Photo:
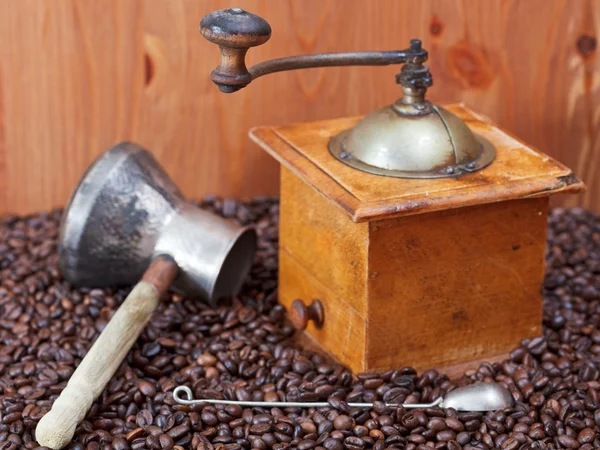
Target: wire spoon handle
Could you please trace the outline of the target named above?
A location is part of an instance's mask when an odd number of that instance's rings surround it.
[[[210,404],[236,405],[240,406],[257,407],[280,408],[300,407],[301,408],[314,408],[333,407],[329,402],[277,402],[255,401],[241,401],[213,399],[194,399],[192,391],[188,386],[177,386],[173,392],[173,397],[177,403],[191,406],[205,403]],[[386,404],[387,407],[398,407],[402,406],[406,408],[427,408],[441,405],[443,398],[440,397],[431,403],[421,404]],[[369,408],[373,407],[373,403],[347,403],[351,408]],[[180,395],[185,393],[185,399]]]
[[[428,408],[438,406],[445,408],[453,408],[458,411],[495,411],[513,407],[514,399],[511,393],[504,387],[496,383],[483,382],[459,387],[447,393],[445,398],[440,397],[431,403],[411,404],[386,404],[387,407],[403,407],[407,409],[416,408]],[[292,407],[311,408],[334,407],[329,402],[278,402],[225,400],[213,399],[194,399],[192,390],[185,386],[179,386],[173,390],[173,396],[176,402],[183,405],[214,404],[234,405],[254,407],[275,407],[288,408]],[[347,403],[352,408],[373,408],[373,403]]]

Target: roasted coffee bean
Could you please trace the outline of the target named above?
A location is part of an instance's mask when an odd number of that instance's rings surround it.
[[[415,415],[415,413],[410,413],[406,414],[402,417],[401,422],[403,426],[410,430],[422,425],[420,420],[419,420],[418,416]]]
[[[258,435],[262,435],[271,431],[272,431],[272,427],[271,424],[267,423],[260,423],[262,424],[257,424],[253,425],[249,428],[249,432],[252,434]]]
[[[577,440],[572,437],[565,434],[564,435],[558,436],[558,442],[563,446],[566,448],[571,449],[579,449],[580,445],[580,444]]]
[[[115,450],[125,450],[129,448],[129,447],[126,440],[122,437],[117,437],[112,440],[112,448]]]
[[[464,430],[464,424],[459,420],[455,418],[451,417],[447,417],[445,420],[446,426],[451,429],[457,432],[460,432]]]
[[[347,431],[354,429],[355,423],[354,419],[348,416],[344,415],[339,415],[341,416],[336,417],[333,423],[336,430]]]
[[[504,361],[468,371],[456,383],[434,370],[418,374],[413,368],[395,368],[383,373],[358,374],[355,380],[347,369],[314,352],[295,347],[283,307],[277,303],[278,204],[273,199],[259,198],[245,203],[208,196],[200,206],[246,225],[253,222],[259,235],[259,248],[254,266],[239,296],[213,307],[173,294],[164,300],[84,422],[80,423],[69,450],[224,448],[228,450],[252,448],[263,449],[367,449],[402,448],[409,450],[512,449],[535,450],[558,448],[589,450],[597,447],[600,428],[600,328],[600,218],[582,210],[553,209],[549,217],[542,335],[522,342]],[[34,430],[38,420],[46,413],[102,329],[128,293],[128,289],[89,289],[72,287],[61,278],[58,268],[56,243],[60,210],[28,217],[5,217],[0,224],[0,446],[12,449],[35,447]],[[442,396],[459,385],[494,380],[508,387],[518,402],[514,408],[486,413],[437,409],[413,410],[386,407],[385,403],[426,402]],[[318,410],[241,408],[237,406],[207,405],[192,408],[174,403],[171,392],[178,384],[187,384],[197,397],[249,400],[328,401],[332,407]],[[352,409],[347,402],[374,402],[374,408]]]
[[[200,366],[205,367],[213,367],[217,362],[217,358],[216,358],[212,355],[208,353],[204,353],[199,356],[196,360],[196,361]]]
[[[589,428],[585,428],[578,434],[577,439],[580,444],[583,444],[592,443],[596,437],[596,433],[593,429]]]
[[[133,430],[129,432],[126,436],[126,441],[131,442],[143,436],[144,434],[144,429],[140,427]]]
[[[330,438],[327,438],[323,443],[323,447],[328,450],[343,450],[344,448],[343,444],[338,440]]]
[[[156,394],[156,390],[154,386],[150,383],[145,381],[143,381],[139,383],[138,388],[141,393],[148,397],[154,397]]]
[[[161,434],[159,437],[159,441],[161,449],[171,450],[174,446],[174,442],[171,436],[167,434]]]
[[[148,448],[152,450],[158,450],[161,448],[159,440],[157,436],[151,435],[146,438],[145,442]]]
[[[168,435],[175,440],[177,440],[188,433],[190,429],[188,425],[184,424],[180,425],[172,428],[168,430]]]
[[[300,424],[300,427],[304,435],[313,434],[311,433],[316,433],[317,429],[316,425],[311,421],[305,421]]]
[[[212,412],[208,411],[203,411],[201,417],[203,423],[207,425],[212,426],[216,425],[219,421],[217,415]]]
[[[153,420],[152,414],[146,409],[144,409],[137,414],[136,418],[136,422],[139,427],[141,427],[148,426],[152,424]]]
[[[425,437],[420,434],[410,434],[407,438],[408,441],[414,444],[418,445],[425,444],[425,443],[427,440]]]
[[[457,434],[456,440],[458,444],[462,445],[466,445],[471,439],[470,433],[466,432],[461,432]]]
[[[334,408],[346,414],[350,414],[351,410],[350,406],[344,401],[336,397],[332,397],[328,398],[328,403]]]
[[[355,449],[361,449],[365,448],[365,442],[361,439],[357,437],[352,436],[345,438],[344,443],[346,448],[354,450]]]
[[[521,445],[518,440],[512,437],[510,437],[504,441],[501,446],[501,450],[514,450],[518,449]]]

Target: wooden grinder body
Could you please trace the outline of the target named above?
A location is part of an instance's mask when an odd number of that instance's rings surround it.
[[[333,159],[326,149],[329,137],[355,124],[358,118],[276,127],[263,127],[250,131],[254,140],[283,164],[281,176],[279,292],[280,303],[289,308],[297,297],[309,303],[314,299],[321,300],[325,313],[322,327],[309,323],[307,332],[322,348],[356,372],[379,371],[400,367],[462,369],[467,362],[496,359],[515,347],[521,339],[540,335],[542,322],[541,286],[543,281],[548,204],[551,193],[580,191],[584,186],[566,167],[513,138],[487,120],[461,105],[447,107],[475,131],[495,145],[498,158],[487,169],[461,177],[442,179],[399,179],[368,174],[348,167]]]

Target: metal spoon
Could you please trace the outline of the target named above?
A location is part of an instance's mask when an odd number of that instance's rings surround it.
[[[420,404],[386,404],[390,407],[419,408],[425,408],[437,406],[445,408],[453,408],[459,411],[494,411],[503,409],[514,405],[514,399],[508,390],[496,383],[479,383],[458,388],[448,393],[445,398],[439,398],[430,403]],[[194,399],[192,391],[188,386],[177,386],[173,392],[173,397],[177,403],[185,405],[195,405],[204,403],[211,404],[235,405],[251,407],[284,408],[296,407],[305,408],[314,408],[331,407],[331,403],[325,402],[276,402],[254,401],[242,401],[211,399]],[[368,408],[373,407],[373,403],[348,403],[349,407],[360,408]],[[181,395],[185,393],[185,398]]]

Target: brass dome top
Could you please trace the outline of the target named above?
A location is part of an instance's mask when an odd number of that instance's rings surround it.
[[[354,127],[335,136],[330,140],[329,149],[333,156],[345,164],[359,170],[379,175],[407,178],[433,178],[450,177],[478,170],[490,164],[496,155],[492,145],[482,137],[474,135],[462,120],[444,108],[428,103],[420,103],[421,109],[414,114],[407,113],[405,104],[401,100],[395,104],[386,106],[367,115]]]

